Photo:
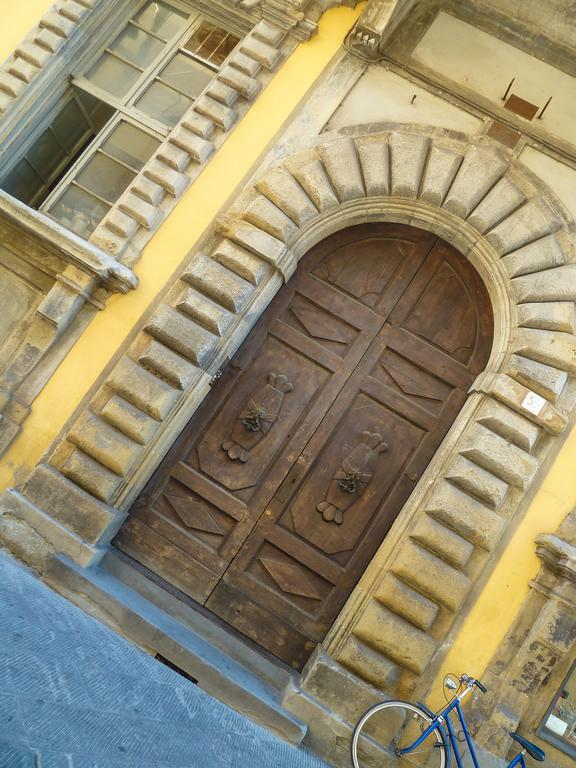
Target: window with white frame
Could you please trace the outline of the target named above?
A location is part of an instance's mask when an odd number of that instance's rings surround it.
[[[72,77],[69,92],[47,121],[47,127],[2,178],[0,187],[29,205],[40,209],[72,231],[87,239],[171,130],[210,81],[239,41],[239,35],[202,15],[180,0],[145,0],[137,5],[131,17],[103,51],[99,51],[78,75]]]

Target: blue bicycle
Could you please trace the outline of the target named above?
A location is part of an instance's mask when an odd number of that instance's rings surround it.
[[[486,694],[486,689],[481,682],[464,674],[459,679],[448,675],[444,684],[452,697],[445,707],[436,715],[422,704],[417,705],[399,700],[385,701],[370,708],[357,723],[352,737],[352,759],[354,768],[380,768],[396,766],[415,765],[421,768],[450,768],[451,754],[454,754],[458,768],[464,768],[458,744],[461,740],[467,744],[474,767],[479,768],[477,757],[460,703],[476,689]],[[521,745],[521,750],[509,763],[507,768],[526,768],[524,755],[528,754],[538,761],[544,761],[545,755],[541,749],[516,733],[511,733],[511,737]],[[462,731],[458,727],[454,722],[457,717]]]

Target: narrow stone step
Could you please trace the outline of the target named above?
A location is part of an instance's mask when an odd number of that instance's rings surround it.
[[[206,639],[128,586],[113,574],[114,567],[109,560],[106,571],[103,567],[85,570],[62,557],[52,565],[48,579],[62,594],[83,607],[96,604],[99,612],[108,616],[126,637],[141,647],[155,651],[198,681],[200,688],[224,703],[293,745],[301,744],[307,729],[306,725],[280,705],[281,693],[277,688],[211,643],[213,638]]]

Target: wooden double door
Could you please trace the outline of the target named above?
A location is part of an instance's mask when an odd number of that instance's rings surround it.
[[[345,229],[324,240],[303,258],[294,277],[281,290],[134,504],[130,517],[115,540],[116,546],[253,640],[294,667],[302,668],[317,642],[321,641],[404,504],[465,400],[469,386],[488,360],[492,339],[492,313],[485,287],[471,265],[452,247],[423,230],[392,224],[371,224]]]

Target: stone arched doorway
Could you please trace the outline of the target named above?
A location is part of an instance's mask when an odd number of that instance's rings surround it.
[[[477,272],[457,250],[425,230],[404,225],[376,223],[342,229],[320,242],[301,260],[295,273],[274,299],[226,371],[137,500],[114,543],[121,550],[293,667],[301,669],[331,626],[466,400],[469,388],[488,362],[492,344],[493,319],[488,293]]]

